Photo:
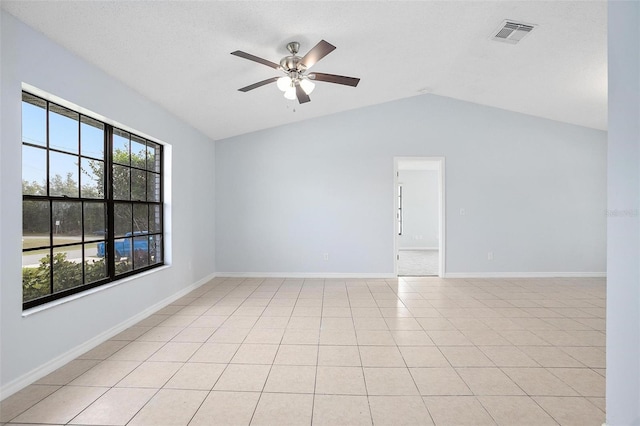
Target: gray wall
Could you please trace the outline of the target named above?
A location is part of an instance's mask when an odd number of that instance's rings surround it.
[[[421,156],[445,156],[446,168],[446,274],[574,274],[605,273],[606,132],[595,130],[432,95],[424,95],[216,141],[216,270],[220,273],[323,274],[350,274],[393,275],[395,224],[394,193],[394,157]],[[487,251],[494,251],[494,261],[487,261]],[[329,253],[329,261],[323,261],[323,253]],[[467,215],[458,214],[463,207]]]
[[[608,425],[640,425],[640,195],[640,3],[612,1],[608,2],[609,107],[608,181],[607,298],[607,363],[606,408]]]
[[[402,184],[403,192],[403,234],[398,237],[398,249],[422,249],[426,248],[437,249],[439,242],[439,198],[438,171],[432,170],[399,170],[398,181]]]
[[[4,396],[41,375],[88,342],[109,334],[109,330],[181,291],[214,272],[213,170],[214,152],[213,142],[194,129],[138,94],[2,11],[1,20],[1,121],[0,168],[2,172],[0,218],[0,322],[1,326],[0,365],[0,386]],[[118,284],[78,299],[26,316],[22,313],[21,264],[21,86],[24,82],[170,144],[165,151],[167,224],[165,241],[170,266]]]

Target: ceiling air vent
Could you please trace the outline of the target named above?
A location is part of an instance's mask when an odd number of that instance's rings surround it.
[[[493,34],[491,38],[494,40],[499,41],[515,44],[521,40],[534,29],[534,25],[526,24],[508,20],[505,20],[502,24]]]

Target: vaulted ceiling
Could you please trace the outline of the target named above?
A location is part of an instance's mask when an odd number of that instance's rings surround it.
[[[214,140],[346,110],[429,93],[598,129],[607,129],[607,99],[606,1],[372,1],[266,1],[262,2],[240,1],[4,1],[1,8],[188,122]],[[238,49],[275,62],[287,54],[286,43],[298,40],[302,55],[323,38],[338,48],[315,65],[311,70],[362,78],[357,88],[318,82],[308,104],[286,100],[274,83],[243,94],[236,89],[280,74],[274,69],[229,54]],[[491,40],[492,34],[506,18],[536,25],[533,31],[516,45]]]

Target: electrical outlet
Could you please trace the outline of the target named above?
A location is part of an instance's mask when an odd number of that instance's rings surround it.
[[[329,259],[329,255],[328,253],[324,253],[323,256],[324,261],[328,261]]]
[[[461,208],[460,211],[460,215],[463,216],[467,213],[466,212],[464,208]]]
[[[490,261],[492,261],[494,257],[493,256],[493,252],[491,251],[490,250],[487,254],[487,259]]]

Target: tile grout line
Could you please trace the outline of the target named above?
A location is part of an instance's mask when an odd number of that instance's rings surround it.
[[[125,426],[131,423],[135,418],[150,402],[155,396],[159,394],[160,390],[172,379],[170,377],[170,379],[166,381],[164,385],[163,385],[159,388],[157,390],[146,403],[141,406],[137,411],[125,424]],[[194,412],[193,414],[190,418],[188,423],[187,424],[191,422],[200,408],[211,392],[211,390],[210,389],[205,397]],[[187,359],[188,360],[182,364],[185,364],[192,358],[195,353],[195,352]],[[227,367],[225,367],[216,381],[217,384],[217,382],[226,368]],[[218,299],[212,306],[212,307],[216,305],[221,299]],[[201,298],[204,295],[200,295],[200,296],[196,298],[196,300]],[[203,314],[199,315],[199,317],[200,317],[204,316],[204,312]],[[200,347],[202,347],[206,341],[202,343]],[[212,386],[212,390],[215,385],[215,382]],[[227,294],[233,290],[229,290],[226,294]],[[176,373],[171,377],[175,376]],[[228,362],[227,365],[228,367]]]
[[[360,351],[360,343],[358,339],[358,334],[357,330],[355,326],[355,321],[353,317],[353,312],[351,303],[351,299],[345,282],[345,289],[347,293],[347,300],[349,304],[349,308],[351,315],[352,324],[354,329],[354,333],[360,361],[360,368],[362,372],[363,382],[364,382],[367,404],[369,411],[369,419],[371,422],[371,424],[374,424],[373,415],[368,387],[366,377],[364,370],[364,364],[362,360],[362,355]],[[367,290],[370,292],[368,285],[367,286]]]
[[[425,409],[428,414],[432,424],[436,424],[435,420],[428,406],[425,401],[425,397],[421,394],[420,389],[415,380],[415,378],[411,372],[411,370],[406,361],[405,357],[400,349],[397,341],[392,333],[392,339],[393,337],[396,344],[395,346],[399,353],[402,359],[416,389],[420,400]],[[421,329],[425,334],[432,341],[427,332],[423,328],[419,322]],[[403,305],[406,307],[405,301],[402,301]],[[449,362],[447,358],[442,354],[445,359]],[[411,317],[415,319],[410,311]],[[441,353],[439,349],[437,350]]]
[[[187,423],[187,425],[191,423],[199,411],[212,393],[215,386],[218,382],[222,376],[227,367],[228,367],[229,363],[226,363],[225,367],[224,367],[215,381],[212,385],[210,390],[207,391],[207,393],[201,402],[198,407],[193,413]],[[185,364],[194,356],[197,351],[189,357],[189,358],[185,363]],[[232,359],[236,355],[237,351],[232,355]],[[202,343],[201,347],[203,346],[206,341]],[[215,333],[215,329],[214,331],[210,337]],[[220,327],[218,326],[216,330]],[[214,304],[212,307],[216,305]]]
[[[257,401],[253,411],[250,419],[249,424],[251,424],[254,418],[261,400],[264,394],[264,390],[267,384],[278,352],[279,351],[280,343],[279,344],[273,359],[269,367],[269,370],[266,377],[261,389],[260,394]],[[284,278],[278,287],[278,290],[275,291],[273,296],[269,299],[269,303],[267,306],[274,300],[275,296],[282,285],[285,281]],[[292,319],[290,315],[287,324]],[[252,328],[253,329],[259,320],[258,319]],[[282,340],[284,337],[284,333],[280,340],[282,343]],[[264,312],[263,312],[259,318],[263,316]],[[261,282],[264,283],[265,279]],[[244,339],[246,341],[246,335]],[[265,309],[266,311],[266,306]]]
[[[322,294],[320,306],[320,323],[318,331],[318,339],[316,353],[316,361],[315,370],[314,385],[312,401],[311,413],[311,417],[310,424],[313,425],[314,419],[315,406],[316,398],[317,380],[319,364],[320,344],[320,339],[322,327],[322,322],[324,306],[325,280],[322,280]],[[305,280],[303,283],[304,288],[304,284]]]

